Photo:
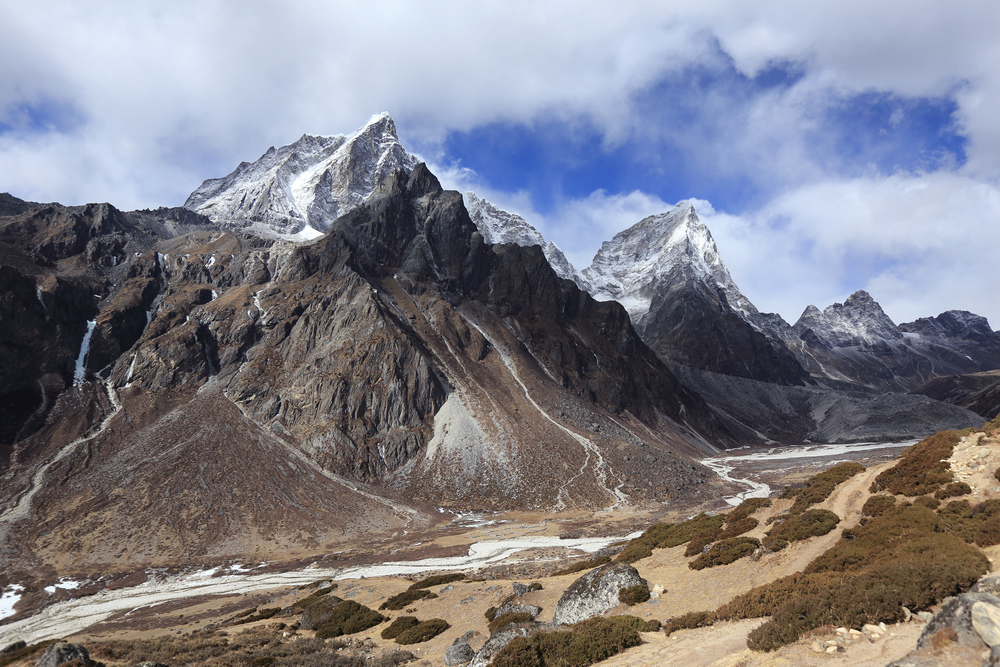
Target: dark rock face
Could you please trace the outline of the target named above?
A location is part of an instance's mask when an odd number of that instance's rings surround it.
[[[93,664],[88,652],[84,647],[78,644],[59,642],[48,647],[36,662],[34,667],[56,667],[64,663],[76,661],[85,666],[89,666]]]
[[[0,551],[14,559],[75,548],[95,563],[242,554],[267,534],[313,550],[431,520],[411,503],[459,504],[474,508],[602,507],[614,503],[702,497],[719,484],[711,472],[682,458],[707,450],[706,440],[736,443],[741,434],[678,381],[636,334],[620,305],[595,301],[552,271],[540,249],[487,245],[469,217],[459,193],[446,192],[425,166],[387,177],[370,201],[332,224],[327,235],[310,244],[294,244],[212,229],[201,216],[173,208],[122,214],[107,206],[39,208],[0,222],[0,309],[20,326],[0,331],[0,384],[14,419],[4,422],[13,476],[0,501],[19,506],[11,526],[0,532]],[[82,384],[68,392],[88,321],[94,321]],[[122,530],[121,512],[137,530]],[[58,493],[46,481],[66,479]],[[158,475],[159,465],[172,466],[171,475]]]
[[[462,665],[471,661],[475,656],[475,652],[471,647],[467,641],[460,641],[448,647],[445,652],[444,659],[444,664],[449,666]]]
[[[921,318],[915,322],[896,326],[868,293],[859,290],[843,303],[836,303],[821,311],[813,306],[807,307],[798,321],[791,327],[778,317],[763,321],[763,325],[786,345],[813,376],[855,383],[885,391],[912,391],[937,376],[978,372],[1000,367],[1000,333],[991,331],[985,318],[963,311],[949,311],[935,318]]]
[[[953,404],[975,412],[986,420],[990,420],[1000,414],[1000,371],[989,371],[964,375],[951,375],[939,377],[913,390],[913,394],[922,394],[935,400]]]
[[[698,283],[668,285],[655,293],[649,312],[636,327],[643,339],[663,358],[693,368],[773,383],[792,385],[803,385],[809,376],[795,357],[780,341],[768,337],[733,310],[721,291],[716,292]]]
[[[553,622],[557,624],[573,624],[604,613],[620,604],[619,593],[621,589],[646,584],[634,567],[625,563],[604,565],[591,571],[574,581],[560,598],[555,613]]]

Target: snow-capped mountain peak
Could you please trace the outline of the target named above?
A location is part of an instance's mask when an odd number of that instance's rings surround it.
[[[520,215],[502,210],[471,192],[465,192],[462,197],[472,220],[486,241],[491,244],[513,243],[523,247],[540,246],[551,267],[562,278],[572,280],[586,291],[590,290],[588,286],[557,245],[550,241],[546,241],[542,235]]]
[[[808,306],[794,326],[795,330],[801,332],[808,328],[821,333],[828,342],[837,347],[850,347],[882,341],[900,340],[904,335],[875,300],[865,290],[859,290],[846,299],[843,303],[834,303],[821,311],[814,306]]]
[[[589,267],[582,272],[584,277],[593,287],[595,298],[617,300],[625,306],[634,322],[648,312],[653,297],[663,287],[681,280],[695,280],[722,292],[731,306],[748,317],[756,316],[757,310],[736,286],[720,256],[711,233],[698,217],[693,204],[684,200],[669,211],[649,216],[605,242]]]
[[[208,217],[217,223],[271,236],[307,239],[327,230],[333,220],[359,205],[372,195],[386,176],[397,169],[412,170],[418,161],[399,144],[394,122],[387,112],[374,116],[353,135],[318,136],[304,135],[295,142],[277,149],[272,147],[254,163],[242,163],[227,177],[207,180],[189,196],[184,206]]]

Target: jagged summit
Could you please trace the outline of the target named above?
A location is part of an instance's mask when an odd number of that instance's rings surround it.
[[[463,200],[471,218],[486,241],[491,244],[512,243],[523,247],[540,246],[546,258],[553,269],[561,278],[572,280],[585,290],[589,291],[589,287],[561,250],[555,243],[545,240],[541,233],[525,220],[522,216],[502,210],[470,191],[463,194]]]
[[[583,276],[593,287],[596,298],[617,300],[625,306],[634,322],[638,323],[649,310],[651,302],[657,292],[682,280],[695,280],[720,291],[733,309],[748,314],[756,314],[757,310],[736,286],[721,258],[711,233],[698,217],[694,207],[689,201],[682,201],[669,211],[647,217],[603,243],[590,266],[583,271]]]
[[[793,327],[800,334],[808,329],[822,335],[824,339],[835,347],[852,347],[877,341],[897,340],[903,337],[902,332],[870,294],[863,290],[858,290],[842,303],[834,303],[821,311],[814,306],[808,306]]]
[[[333,220],[367,200],[389,174],[398,169],[410,172],[418,161],[399,144],[394,122],[387,112],[372,117],[367,124],[352,135],[316,136],[305,134],[294,143],[277,149],[272,147],[254,163],[243,162],[227,177],[207,180],[189,196],[184,206],[209,218],[217,224],[269,236],[290,237],[306,240],[326,231]]]

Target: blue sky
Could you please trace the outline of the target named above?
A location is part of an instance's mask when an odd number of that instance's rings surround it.
[[[808,303],[823,307],[866,288],[898,323],[956,307],[979,312],[1000,329],[1000,284],[985,248],[1000,248],[1000,127],[993,118],[1000,103],[1000,5],[994,2],[856,1],[794,3],[783,0],[679,2],[426,2],[213,2],[139,3],[0,2],[0,189],[27,199],[71,203],[109,201],[124,209],[180,204],[196,186],[301,135],[350,133],[380,110],[392,113],[405,146],[425,158],[449,187],[472,189],[504,208],[521,213],[583,269],[604,240],[650,214],[693,198],[738,285],[763,310],[779,312],[792,322]]]

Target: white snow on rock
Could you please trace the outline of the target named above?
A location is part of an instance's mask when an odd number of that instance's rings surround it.
[[[298,141],[277,149],[271,148],[254,163],[242,163],[227,177],[207,180],[189,196],[184,207],[206,216],[218,224],[259,234],[307,242],[328,230],[334,220],[362,203],[377,192],[380,183],[398,168],[410,172],[417,165],[417,159],[404,150],[398,139],[394,122],[386,112],[372,117],[366,125],[350,136],[319,136],[303,135]]]
[[[582,272],[583,278],[592,286],[591,295],[600,300],[616,300],[625,307],[634,323],[639,321],[649,310],[654,295],[663,287],[683,280],[696,280],[723,292],[730,306],[752,324],[759,312],[736,286],[722,260],[710,231],[699,219],[693,205],[687,201],[682,201],[669,211],[647,217],[603,243],[590,266]]]
[[[550,265],[558,276],[576,282],[581,289],[588,290],[588,286],[557,245],[544,239],[541,233],[525,220],[522,216],[499,209],[486,200],[479,197],[474,192],[465,192],[462,197],[472,220],[484,237],[486,243],[499,244],[513,243],[521,247],[540,246]]]

